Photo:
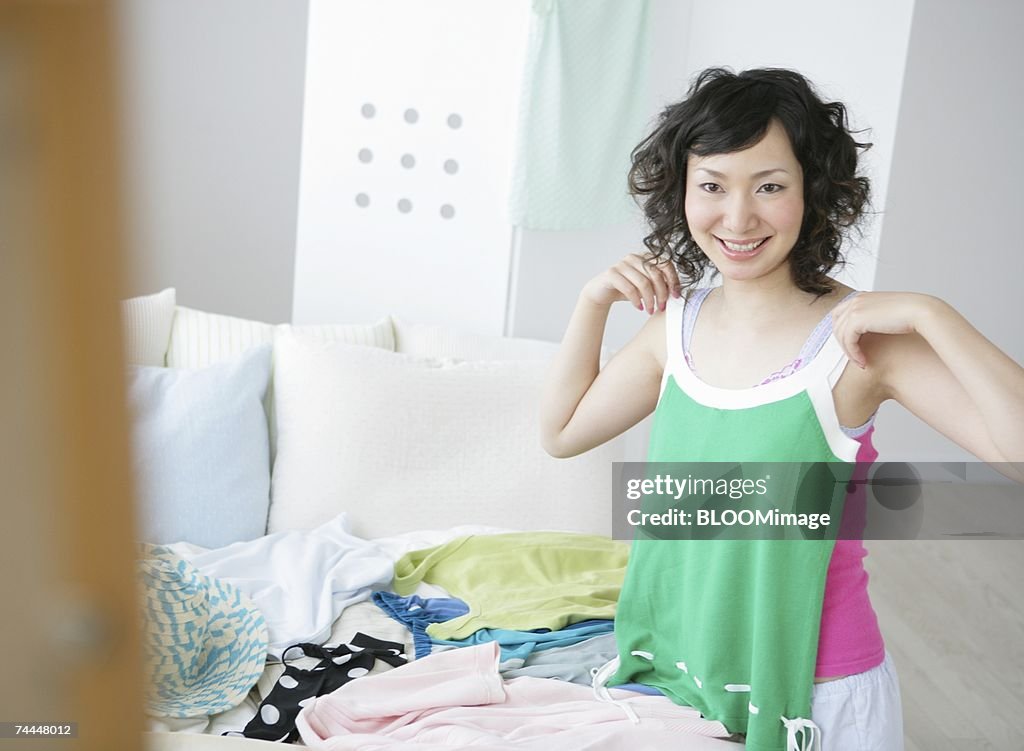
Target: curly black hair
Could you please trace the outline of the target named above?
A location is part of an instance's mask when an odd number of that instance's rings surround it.
[[[643,240],[654,262],[671,258],[679,272],[684,289],[700,282],[710,262],[693,239],[684,212],[688,155],[704,156],[735,152],[759,143],[774,118],[785,130],[804,175],[804,214],[800,233],[789,259],[793,281],[802,290],[821,296],[833,289],[827,273],[845,261],[840,251],[845,234],[863,215],[869,202],[870,186],[868,178],[857,175],[858,149],[866,150],[873,144],[856,142],[849,128],[846,109],[841,102],[824,102],[804,76],[792,70],[773,68],[747,70],[737,74],[726,68],[712,67],[697,74],[684,100],[664,108],[654,129],[631,153],[631,166],[628,177],[629,192],[641,207],[652,230]]]

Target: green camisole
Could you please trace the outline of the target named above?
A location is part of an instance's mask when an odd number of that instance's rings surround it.
[[[830,392],[849,360],[832,335],[811,362],[790,376],[750,389],[723,389],[704,383],[689,369],[682,351],[682,300],[671,300],[666,310],[667,360],[650,439],[648,462],[786,462],[772,467],[792,468],[790,481],[800,483],[800,467],[825,466],[842,482],[820,483],[820,492],[835,521],[825,535],[779,539],[659,539],[637,530],[615,618],[618,657],[594,680],[611,686],[634,682],[657,687],[675,703],[696,707],[706,718],[720,721],[732,733],[745,733],[748,751],[797,749],[818,734],[810,710],[825,581],[848,479],[860,445],[841,431]],[[778,496],[772,502],[782,511],[794,511],[795,495],[773,481]],[[807,486],[799,485],[802,498]]]

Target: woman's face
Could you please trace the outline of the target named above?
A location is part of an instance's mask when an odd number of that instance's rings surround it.
[[[799,235],[804,211],[802,170],[783,127],[773,119],[761,141],[743,151],[702,157],[691,155],[687,162],[685,212],[687,222],[694,240],[725,278],[735,280],[760,278],[772,273],[787,273],[786,260]]]

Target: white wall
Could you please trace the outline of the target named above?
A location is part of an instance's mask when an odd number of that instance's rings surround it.
[[[127,195],[130,295],[151,292],[167,286],[177,286],[179,304],[273,322],[288,321],[291,309],[308,0],[120,0],[119,9]]]
[[[877,277],[877,289],[918,291],[937,295],[955,306],[971,323],[1018,362],[1024,362],[1020,286],[1024,271],[1024,248],[1020,225],[1024,148],[1021,144],[1024,98],[1019,75],[1024,68],[1024,50],[1017,39],[1024,26],[1024,5],[1014,0],[932,0],[915,8]],[[977,461],[895,404],[885,404],[879,414],[876,441],[882,460]]]
[[[311,0],[293,318],[296,323],[366,321],[390,314],[423,323],[448,325],[483,334],[503,333],[512,238],[507,209],[518,99],[529,16],[528,2],[483,4],[469,0],[348,0]],[[455,173],[442,168],[449,159],[458,164]],[[448,124],[453,113],[462,121],[457,129]],[[410,109],[418,113],[415,123],[405,118]],[[372,117],[363,113],[364,105],[372,105]],[[448,205],[451,217],[440,213]]]

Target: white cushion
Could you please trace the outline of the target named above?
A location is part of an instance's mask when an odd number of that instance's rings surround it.
[[[197,370],[132,366],[129,371],[128,394],[133,423],[133,454],[138,499],[139,539],[152,543],[186,542],[212,548],[265,535],[270,483],[269,436],[263,402],[270,378],[271,345],[255,347],[237,358]]]
[[[479,335],[438,326],[411,323],[394,317],[395,351],[416,356],[469,360],[548,360],[557,352],[558,344],[540,340]]]
[[[490,336],[470,333],[445,327],[411,323],[399,318],[393,318],[395,342],[395,352],[417,356],[469,360],[551,360],[560,347],[558,343],[527,338]],[[613,352],[602,347],[600,359],[602,363],[607,362]]]
[[[275,343],[275,391],[278,444],[273,476],[269,531],[313,528],[344,510],[351,513],[354,535],[378,537],[414,530],[478,523],[517,529],[562,529],[610,535],[612,462],[622,460],[621,443],[616,441],[567,461],[550,457],[539,446],[537,418],[539,396],[548,364],[543,361],[456,361],[419,358],[376,349],[321,342],[283,334]]]
[[[168,288],[158,293],[126,299],[121,302],[121,307],[125,360],[129,365],[163,366],[170,338],[175,311],[176,293],[175,288]]]

